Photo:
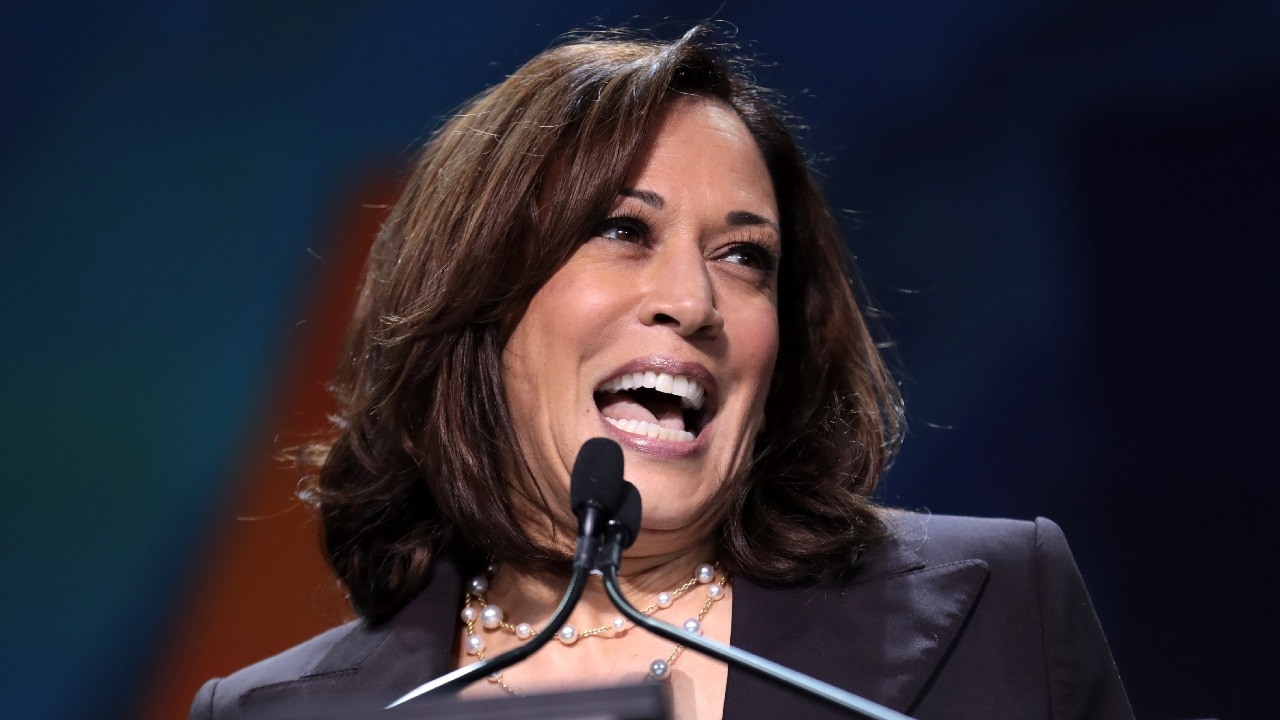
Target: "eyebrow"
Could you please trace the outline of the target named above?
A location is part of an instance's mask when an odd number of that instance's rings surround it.
[[[733,210],[726,214],[726,223],[731,226],[761,226],[768,227],[780,234],[780,228],[777,223],[754,212],[743,210]],[[621,196],[636,199],[659,210],[664,207],[665,201],[658,193],[647,190],[627,187],[618,191]]]
[[[763,226],[771,228],[775,233],[782,234],[779,225],[775,222],[753,212],[742,210],[734,210],[726,214],[726,222],[732,226]]]
[[[662,209],[665,203],[664,199],[658,194],[651,191],[627,187],[619,190],[619,195],[636,199],[657,209]]]

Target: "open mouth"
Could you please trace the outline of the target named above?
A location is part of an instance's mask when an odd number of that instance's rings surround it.
[[[658,440],[681,442],[693,442],[709,420],[711,413],[702,384],[690,377],[659,372],[647,371],[622,374],[604,383],[594,392],[595,401],[604,419],[621,431]]]

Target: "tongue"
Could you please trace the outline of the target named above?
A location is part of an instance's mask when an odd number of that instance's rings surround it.
[[[643,405],[634,397],[624,393],[610,393],[598,397],[598,405],[603,416],[616,420],[639,420],[657,424],[670,430],[685,430],[683,413],[679,399],[674,397],[669,400],[662,399],[658,393],[650,393]]]

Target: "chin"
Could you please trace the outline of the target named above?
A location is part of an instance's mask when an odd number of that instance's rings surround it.
[[[695,507],[671,507],[667,504],[650,501],[644,504],[643,510],[640,539],[673,539],[678,538],[687,545],[699,543],[707,536],[711,534],[718,523],[710,521],[711,513],[704,502]],[[642,502],[646,496],[645,488],[640,487]],[[657,492],[652,490],[648,495],[652,496]]]

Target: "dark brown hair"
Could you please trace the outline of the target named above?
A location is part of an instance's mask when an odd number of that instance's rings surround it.
[[[315,470],[304,495],[319,508],[328,558],[358,612],[376,621],[388,617],[421,590],[434,557],[455,550],[533,567],[564,568],[562,552],[533,542],[517,520],[515,499],[541,501],[520,454],[504,396],[501,356],[505,339],[531,298],[610,211],[633,157],[663,104],[675,92],[719,99],[735,109],[764,155],[776,191],[785,253],[778,272],[780,349],[752,465],[725,485],[719,560],[734,571],[764,582],[791,583],[846,573],[885,531],[869,495],[896,452],[902,429],[901,399],[858,309],[838,228],[769,92],[757,87],[710,28],[697,27],[669,44],[611,32],[579,37],[541,53],[504,81],[469,102],[429,140],[372,250],[333,389],[338,403],[334,437],[303,454]]]

